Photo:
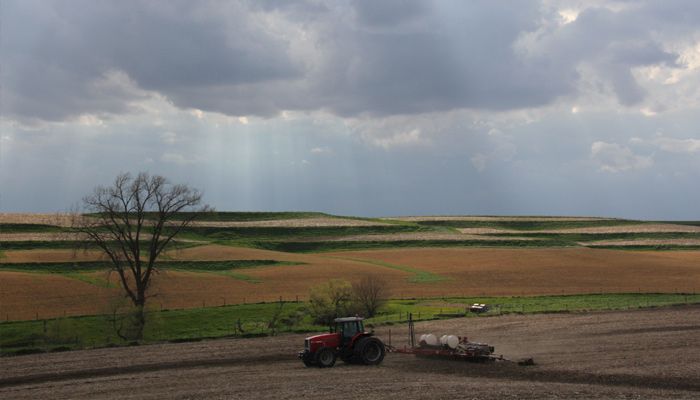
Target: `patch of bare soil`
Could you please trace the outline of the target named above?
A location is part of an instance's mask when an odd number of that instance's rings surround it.
[[[71,235],[63,233],[38,233],[0,233],[0,242],[27,241],[70,241],[80,239],[75,235]]]
[[[64,227],[68,227],[72,226],[72,215],[68,213],[41,214],[31,213],[0,213],[0,224],[35,224],[59,226]]]
[[[124,397],[138,399],[173,398],[247,398],[266,399],[321,398],[378,399],[446,399],[463,398],[486,399],[586,399],[597,398],[692,399],[700,397],[700,345],[697,340],[700,329],[700,306],[683,307],[637,311],[472,318],[416,323],[416,334],[427,333],[468,335],[471,340],[489,343],[507,358],[533,357],[537,365],[524,367],[509,362],[467,363],[462,361],[417,359],[410,355],[388,354],[381,366],[373,367],[339,364],[330,369],[306,368],[293,355],[302,347],[304,335],[288,335],[271,338],[209,341],[194,343],[157,345],[25,356],[1,359],[0,397],[22,399],[47,397],[81,399]],[[401,346],[407,342],[406,325],[391,327],[392,345]],[[387,343],[391,335],[387,327],[376,332]]]
[[[697,262],[699,251],[656,252],[578,248],[401,248],[324,253],[324,255],[398,265],[432,273],[449,278],[436,284],[417,284],[405,283],[392,294],[413,297],[484,295],[501,296],[550,294],[648,292],[697,292],[700,280],[700,267]]]
[[[4,250],[4,256],[1,263],[40,263],[63,262],[72,262],[89,261],[106,260],[106,256],[102,253],[94,250],[62,249],[35,249],[31,250]]]
[[[0,271],[0,320],[5,320],[49,318],[67,315],[79,315],[107,313],[110,301],[119,296],[118,292],[114,289],[102,287],[65,276],[56,274],[43,274],[6,271]],[[107,280],[107,273],[95,273],[94,277],[98,279]]]

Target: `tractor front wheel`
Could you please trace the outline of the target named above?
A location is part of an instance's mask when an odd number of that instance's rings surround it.
[[[367,338],[360,339],[355,348],[355,358],[364,365],[377,365],[381,363],[385,355],[385,347],[381,340],[374,337],[365,337]]]
[[[326,347],[319,350],[316,354],[316,364],[320,368],[328,368],[333,367],[336,361],[336,353],[330,348]]]

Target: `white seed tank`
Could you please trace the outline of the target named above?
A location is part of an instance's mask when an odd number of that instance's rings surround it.
[[[420,339],[420,343],[424,343],[429,346],[438,346],[439,342],[437,337],[433,334],[423,334]]]
[[[445,341],[447,346],[452,349],[456,349],[459,344],[459,339],[457,336],[453,335],[447,335]]]

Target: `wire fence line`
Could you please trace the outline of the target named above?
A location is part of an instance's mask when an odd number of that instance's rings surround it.
[[[279,333],[321,331],[324,327],[314,324],[310,318],[303,302],[279,297],[274,302],[249,304],[247,312],[243,312],[235,305],[189,310],[167,310],[151,309],[146,311],[147,323],[143,338],[144,342],[188,341],[219,337],[251,337],[275,335]],[[700,304],[700,294],[665,294],[663,299],[642,300],[631,298],[626,301],[606,300],[605,296],[598,301],[585,304],[574,301],[566,302],[548,302],[541,299],[510,298],[511,302],[489,303],[487,311],[480,313],[471,312],[469,303],[456,304],[453,299],[394,300],[380,313],[366,320],[367,327],[405,323],[411,314],[414,321],[463,317],[474,318],[511,314],[552,313],[603,310],[621,310],[678,304]],[[49,319],[0,323],[0,354],[28,354],[25,352],[45,352],[129,344],[115,333],[115,315],[99,315],[74,317],[68,316]],[[450,301],[439,305],[442,300]]]
[[[485,295],[477,296],[468,294],[456,296],[427,297],[403,296],[394,296],[386,300],[454,303],[454,300],[472,299],[476,302],[492,302],[489,316],[495,313],[558,312],[584,309],[638,308],[649,307],[660,303],[647,298],[621,304],[604,299],[599,302],[595,302],[589,299],[588,303],[594,302],[593,307],[583,307],[575,303],[577,296],[656,295],[677,296],[675,303],[691,303],[698,294],[695,289],[685,291],[679,291],[671,293],[633,292],[622,292],[610,293],[601,291],[597,293],[583,294],[568,294],[501,296],[497,299],[511,299],[505,304],[500,304],[496,298]],[[35,320],[109,314],[113,314],[116,308],[109,303],[115,297],[81,294],[63,296],[53,296],[25,302],[0,302],[0,323],[25,320]],[[174,292],[167,299],[155,297],[148,301],[147,308],[149,312],[184,310],[203,308],[258,304],[283,303],[302,303],[308,300],[308,295],[278,296],[262,295],[250,297],[236,296],[215,296],[189,301],[178,301]],[[456,306],[443,305],[445,313],[453,314],[467,313],[469,304],[462,301]],[[516,299],[528,299],[519,303]],[[541,304],[536,300],[541,298]],[[559,298],[555,302],[552,298]],[[662,306],[668,302],[661,302]]]
[[[687,296],[695,296],[695,294],[688,294],[685,299],[671,303],[661,303],[645,300],[620,305],[612,303],[603,303],[593,306],[583,307],[564,302],[560,305],[541,305],[529,303],[491,304],[490,310],[483,315],[518,313],[586,311],[613,309],[632,309],[677,304],[694,304],[698,302],[689,300]],[[0,324],[17,321],[43,320],[50,319],[104,315],[111,313],[104,310],[98,310],[98,312],[88,313],[81,309],[57,307],[50,311],[17,312],[9,311],[0,311]],[[250,302],[246,303],[233,303],[222,299],[219,303],[212,301],[203,301],[201,307],[166,307],[162,303],[152,304],[148,312],[176,311],[189,310],[200,308],[228,307],[240,305],[286,303],[305,303],[296,299],[288,299]],[[435,314],[442,316],[452,316],[467,315],[470,311],[466,304],[462,307],[454,307],[444,306],[436,313],[424,312],[424,316]],[[392,313],[383,312],[379,314],[385,321],[402,320],[402,312]],[[417,312],[416,316],[420,319],[421,312]],[[395,300],[413,300],[413,298]]]

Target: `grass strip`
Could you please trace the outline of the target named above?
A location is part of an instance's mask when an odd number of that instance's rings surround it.
[[[582,242],[606,240],[625,240],[648,239],[700,239],[700,232],[627,232],[605,233],[531,233],[498,233],[490,234],[487,236],[505,237],[522,237],[552,240],[566,242]]]
[[[159,269],[164,269],[203,272],[223,272],[235,269],[242,269],[255,268],[264,266],[287,265],[299,265],[303,263],[271,260],[226,260],[224,261],[162,261],[157,264]],[[29,272],[46,273],[67,274],[71,273],[92,272],[102,270],[109,270],[112,266],[111,262],[103,261],[88,261],[86,262],[68,262],[46,263],[0,263],[0,270],[6,270],[20,272]]]
[[[74,279],[96,286],[104,288],[116,288],[119,286],[110,282],[104,278],[87,275],[79,272],[73,272],[71,273],[67,273],[63,274],[63,276]]]
[[[407,280],[412,283],[432,283],[450,280],[449,278],[435,274],[430,272],[407,266],[388,263],[380,261],[355,258],[329,256],[329,258],[351,261],[368,264],[393,269],[413,274]]]
[[[457,228],[484,228],[505,229],[527,231],[531,231],[557,229],[563,229],[616,226],[645,224],[649,222],[642,221],[615,219],[587,220],[583,221],[577,220],[566,221],[560,220],[522,220],[515,219],[511,220],[445,220],[417,221],[416,223],[423,226],[435,226]]]
[[[40,233],[44,232],[48,233],[65,232],[70,232],[70,229],[52,225],[42,224],[30,224],[0,223],[0,233]]]
[[[0,243],[1,250],[34,250],[49,249],[54,250],[67,249],[80,251],[93,249],[95,250],[99,249],[95,244],[78,241],[69,240],[61,241],[56,241],[7,241]],[[184,241],[175,241],[170,243],[167,248],[169,250],[182,249],[200,246],[207,243],[203,243]],[[143,250],[148,250],[148,243],[145,239],[141,245]]]
[[[323,242],[309,241],[300,242],[296,241],[258,241],[246,242],[224,241],[215,243],[234,246],[246,246],[269,250],[297,253],[315,253],[348,250],[366,250],[375,249],[398,248],[443,247],[482,247],[531,248],[580,246],[576,243],[569,241],[547,240],[422,240],[402,240],[398,241],[327,241]]]
[[[618,250],[639,251],[672,251],[695,250],[700,250],[700,245],[674,245],[670,244],[648,245],[615,245],[610,244],[606,245],[588,245],[587,247],[598,249]]]
[[[192,226],[183,230],[184,237],[211,240],[229,240],[252,241],[277,240],[285,240],[289,241],[312,238],[316,239],[325,237],[330,238],[336,238],[346,236],[381,234],[428,232],[436,231],[436,228],[428,227],[423,227],[416,225],[393,224],[391,225],[363,226],[338,226],[316,227],[214,227]]]
[[[416,320],[444,319],[457,316],[477,317],[465,311],[469,304],[476,303],[485,303],[492,306],[490,312],[478,316],[484,317],[515,313],[524,314],[610,310],[621,310],[689,304],[700,304],[700,294],[625,293],[621,294],[593,294],[519,297],[455,297],[391,300],[380,310],[380,314],[365,321],[367,325],[385,325],[405,322],[410,312]],[[294,302],[246,304],[179,310],[150,311],[147,315],[147,324],[143,343],[200,340],[206,338],[264,336],[282,332],[322,332],[326,328],[314,324],[306,311],[306,304]],[[0,322],[0,354],[5,355],[14,355],[85,348],[119,346],[129,344],[117,338],[113,331],[110,317],[106,315],[71,317],[33,321]]]

